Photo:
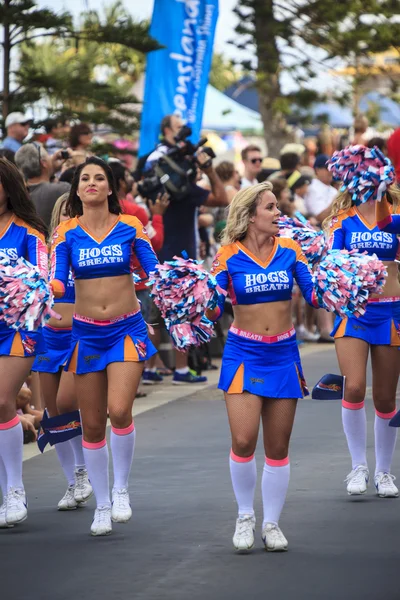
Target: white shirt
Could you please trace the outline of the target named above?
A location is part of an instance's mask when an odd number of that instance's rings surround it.
[[[307,214],[311,216],[316,216],[330,206],[338,191],[333,186],[325,184],[315,177],[311,183],[304,199]]]
[[[249,180],[247,178],[243,177],[241,180],[241,189],[249,187],[258,184],[258,180],[257,179]]]

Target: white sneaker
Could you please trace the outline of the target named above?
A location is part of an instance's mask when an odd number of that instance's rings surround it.
[[[315,342],[319,339],[320,335],[319,333],[313,333],[310,331],[306,329],[304,325],[299,325],[297,329],[297,334],[300,340],[311,342]]]
[[[95,509],[94,518],[91,527],[91,535],[96,536],[103,536],[111,534],[112,530],[111,513],[111,507],[106,506],[104,507],[100,507]]]
[[[27,517],[27,506],[26,495],[24,489],[10,488],[7,494],[6,501],[6,521],[9,526],[14,524],[23,522]]]
[[[112,508],[111,517],[113,522],[124,523],[130,520],[132,516],[132,510],[131,510],[129,494],[127,489],[125,488],[118,490],[112,490]]]
[[[82,503],[87,501],[91,497],[93,493],[93,489],[91,484],[88,478],[87,470],[83,468],[75,469],[75,483],[74,498],[77,503]]]
[[[254,545],[254,534],[256,521],[254,515],[245,515],[237,517],[236,524],[235,532],[233,538],[233,544],[236,550],[242,551],[243,550],[250,550]]]
[[[361,464],[351,471],[347,476],[345,481],[347,484],[347,493],[350,495],[361,495],[366,493],[369,479],[369,471],[367,467]]]
[[[272,552],[287,551],[288,547],[288,542],[278,525],[271,523],[267,523],[263,526],[262,533],[262,539],[264,543],[265,549]]]
[[[374,476],[374,480],[377,496],[382,497],[391,498],[399,496],[399,491],[394,482],[395,478],[392,474],[385,472],[379,472]]]
[[[8,524],[6,520],[6,506],[5,501],[0,507],[0,529],[12,528],[15,526],[12,524]]]
[[[78,506],[78,502],[75,500],[74,493],[75,489],[75,485],[69,485],[64,495],[58,504],[58,510],[61,511],[75,510]]]

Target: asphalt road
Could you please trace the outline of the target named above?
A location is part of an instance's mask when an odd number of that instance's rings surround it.
[[[346,495],[344,480],[350,466],[341,426],[340,402],[300,401],[291,448],[292,476],[288,498],[280,524],[289,542],[289,552],[281,554],[266,553],[262,547],[259,530],[262,518],[260,488],[257,492],[256,512],[258,519],[256,549],[249,555],[235,555],[231,541],[237,514],[229,477],[228,460],[230,441],[224,405],[220,392],[209,388],[136,417],[137,447],[130,483],[134,517],[129,524],[115,525],[111,537],[91,538],[89,531],[94,505],[92,500],[86,508],[62,514],[54,508],[66,488],[54,451],[34,458],[23,464],[30,511],[28,520],[12,530],[0,531],[0,600],[126,600],[249,600],[256,598],[283,600],[399,600],[400,594],[398,578],[400,535],[400,499],[378,499],[371,486],[366,497],[354,500]],[[303,363],[308,382],[312,386],[324,372],[337,372],[334,351],[326,350],[305,356]],[[373,409],[370,401],[368,407],[370,469],[374,469],[373,446]],[[263,463],[263,452],[260,444],[257,454],[260,477]],[[392,472],[400,474],[399,451]]]

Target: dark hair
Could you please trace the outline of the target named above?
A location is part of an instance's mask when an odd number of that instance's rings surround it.
[[[171,127],[171,119],[173,115],[167,115],[163,117],[163,118],[160,125],[160,130],[163,137],[165,134],[165,129]]]
[[[108,204],[109,212],[113,214],[120,214],[122,211],[118,198],[113,174],[108,164],[100,158],[93,156],[91,156],[83,163],[77,167],[75,172],[66,206],[66,212],[70,217],[81,216],[83,213],[83,208],[82,203],[77,193],[81,173],[85,166],[90,165],[95,165],[101,168],[104,172],[107,178],[110,189],[112,193],[108,196]]]
[[[76,166],[72,166],[62,172],[58,179],[59,182],[66,182],[72,184],[72,183],[75,173],[77,167]]]
[[[280,197],[282,193],[285,189],[289,189],[288,187],[287,180],[281,177],[276,177],[278,178],[274,178],[271,182],[273,186],[273,190],[272,191],[273,193],[276,197],[279,202]]]
[[[289,153],[285,153],[280,156],[281,170],[294,170],[297,168],[300,163],[300,158],[298,154],[297,153],[287,152]]]
[[[62,120],[51,119],[47,119],[44,123],[44,127],[47,134],[49,134],[52,130],[53,128],[57,127],[58,124],[62,124]]]
[[[232,178],[235,172],[235,168],[233,163],[228,161],[223,161],[217,165],[215,169],[216,172],[222,182],[225,182]]]
[[[372,147],[377,146],[380,150],[384,152],[387,148],[387,143],[385,139],[380,137],[374,137],[369,140],[369,141],[367,145],[369,148],[374,148]]]
[[[125,180],[125,176],[126,168],[121,162],[112,160],[114,161],[108,162],[108,166],[109,166],[113,174],[114,179],[117,190],[119,191],[120,186],[120,182],[121,180]]]
[[[290,187],[290,189],[294,192],[301,187],[307,184],[310,184],[311,182],[310,178],[308,178],[305,176],[301,175]]]
[[[15,164],[15,152],[12,151],[6,148],[0,148],[0,158],[4,158],[8,160],[10,162],[14,164]]]
[[[47,236],[47,230],[45,225],[41,218],[37,214],[35,206],[29,195],[22,176],[20,172],[16,166],[5,158],[0,158],[0,180],[7,198],[7,208],[11,211],[18,217],[34,229]]]
[[[246,160],[249,152],[255,152],[253,151],[261,152],[261,148],[259,146],[251,144],[244,148],[241,152],[241,156],[242,160]]]
[[[82,123],[75,125],[71,128],[69,136],[69,144],[72,149],[76,148],[79,144],[79,137],[82,135],[91,134],[92,132],[90,126],[85,123]]]

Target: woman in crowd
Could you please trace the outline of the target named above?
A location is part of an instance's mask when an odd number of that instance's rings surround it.
[[[63,371],[71,346],[71,334],[73,310],[75,299],[75,290],[73,277],[70,271],[66,291],[62,299],[55,299],[55,309],[62,318],[58,320],[52,317],[43,329],[43,334],[47,350],[46,354],[37,356],[32,369],[40,374],[40,380],[43,400],[49,417],[53,417],[59,414],[68,413],[78,408],[73,374]],[[82,436],[76,436],[70,440],[55,444],[56,451],[67,481],[68,487],[63,497],[58,504],[58,510],[73,510],[86,501],[92,494],[92,488],[88,480],[82,448]],[[56,228],[60,223],[69,220],[65,211],[68,193],[62,195],[56,202],[53,209],[50,230],[50,239]]]
[[[376,460],[374,482],[378,497],[397,497],[399,493],[390,470],[396,442],[397,430],[389,426],[389,421],[396,413],[396,391],[400,370],[399,336],[400,318],[400,288],[396,258],[400,243],[395,235],[380,231],[375,216],[375,203],[373,199],[356,206],[352,199],[352,194],[345,188],[333,202],[331,214],[323,224],[329,229],[329,248],[334,249],[358,250],[363,253],[375,254],[386,264],[388,276],[381,296],[370,298],[365,315],[358,318],[336,318],[333,333],[340,370],[345,379],[344,397],[342,403],[342,420],[353,467],[346,479],[348,495],[366,494],[369,478],[369,472],[366,455],[367,435],[366,413],[364,403],[366,388],[366,375],[368,356],[370,352],[372,369],[372,393],[375,410],[375,456]],[[400,199],[399,192],[392,187],[387,195],[396,207]],[[364,170],[361,162],[359,174]]]
[[[279,518],[285,501],[290,471],[288,449],[298,399],[308,393],[306,389],[292,321],[291,298],[293,283],[295,278],[307,302],[318,307],[307,262],[298,245],[290,239],[278,237],[280,212],[269,181],[239,191],[232,201],[222,239],[222,246],[214,261],[212,271],[222,289],[229,292],[233,305],[234,321],[229,331],[224,351],[219,386],[224,391],[232,439],[230,462],[231,477],[239,512],[233,542],[236,550],[248,550],[254,546],[255,515],[253,506],[257,475],[254,456],[261,417],[264,437],[265,461],[262,479],[262,494],[264,510],[262,537],[266,549],[270,551],[285,551],[289,545],[279,526]],[[219,306],[206,314],[214,321],[221,315],[225,296],[221,294]]]
[[[67,288],[69,269],[73,271],[75,282],[75,311],[72,324],[72,346],[66,369],[74,373],[83,431],[83,450],[89,476],[96,498],[97,506],[91,529],[92,535],[108,535],[112,529],[111,521],[126,522],[132,517],[128,489],[128,480],[134,452],[135,432],[132,416],[132,406],[142,373],[144,361],[156,351],[150,341],[135,292],[132,274],[134,258],[137,258],[147,274],[155,268],[157,260],[143,227],[136,217],[122,215],[111,170],[103,160],[92,157],[77,169],[66,208],[71,219],[59,225],[53,237],[51,278],[55,297],[63,297]],[[112,494],[112,508],[109,495],[108,450],[105,435],[108,408],[112,428],[111,439],[114,473],[114,484]]]
[[[27,502],[22,477],[23,430],[16,412],[16,398],[31,369],[35,356],[46,351],[41,331],[29,332],[22,330],[18,331],[6,325],[4,321],[0,320],[0,484],[3,494],[3,504],[0,508],[0,526],[14,525],[27,519]],[[5,159],[0,159],[0,251],[13,260],[23,257],[39,268],[42,275],[47,278],[48,272],[48,254],[45,240],[46,228],[38,216],[32,202],[29,197],[22,177],[16,166]]]

